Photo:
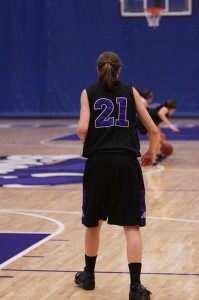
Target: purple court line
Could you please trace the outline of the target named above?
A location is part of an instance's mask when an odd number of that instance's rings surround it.
[[[190,190],[186,189],[175,189],[177,190],[173,189],[174,190],[168,189],[161,190],[153,189],[155,190],[147,189],[146,188],[146,192],[185,192],[183,193],[193,192],[198,193],[199,191],[199,189]],[[70,189],[64,188],[66,189],[53,189],[53,191],[78,191],[82,191],[82,189],[76,189],[68,188]],[[40,192],[41,190],[44,191],[48,191],[48,190],[52,192],[52,190],[49,188],[42,188],[42,185],[40,189],[39,187]],[[18,192],[19,188],[12,188],[13,192],[15,190],[17,190]],[[26,188],[24,188],[19,189],[22,190]],[[30,188],[31,190],[31,186],[29,186]],[[44,198],[43,201],[45,201],[45,200]],[[48,200],[48,199],[46,200],[47,202]],[[0,187],[1,189],[1,185]]]
[[[44,270],[20,269],[15,269],[3,268],[2,271],[14,271],[31,272],[47,272],[64,273],[75,273],[80,271],[78,270]],[[199,276],[199,273],[190,273],[192,274],[184,273],[178,273],[160,272],[144,272],[140,274],[147,275],[163,275],[180,276]],[[129,272],[110,271],[95,271],[95,273],[102,274],[129,274]]]
[[[163,191],[172,192],[182,192],[180,191],[185,192],[198,192],[199,190],[199,189],[175,189],[177,190],[171,189],[146,189],[146,192],[151,192],[152,190],[152,192],[156,191],[165,192]],[[78,188],[80,189],[74,188],[67,188],[67,187],[63,189],[53,189],[53,191],[77,191],[83,191],[83,188]],[[43,190],[48,190],[52,191],[50,188],[40,188]],[[76,184],[81,184],[82,186],[82,183],[78,183]]]
[[[59,239],[53,239],[49,240],[54,242],[55,241],[64,241],[69,242],[69,240]]]
[[[154,190],[150,189],[146,189],[146,192],[152,192],[156,191],[161,192],[167,191],[168,192],[197,192],[199,191],[199,189],[195,189],[191,190],[187,189],[175,189],[177,190],[171,189],[156,189]],[[81,188],[67,188],[67,187],[63,189],[59,189],[59,188],[51,190],[50,188],[42,188],[42,184],[40,189],[39,187],[39,190],[43,190],[48,191],[48,190],[52,192],[55,191],[55,192],[60,191],[83,191],[83,189]],[[12,190],[19,190],[19,188],[12,188]],[[83,184],[81,183],[75,183],[78,184]],[[24,189],[22,186],[21,190]],[[31,186],[30,184],[30,188],[31,190]]]
[[[25,255],[22,257],[29,258],[43,258],[45,256],[33,256],[29,255]]]
[[[0,278],[14,278],[14,276],[0,276]]]

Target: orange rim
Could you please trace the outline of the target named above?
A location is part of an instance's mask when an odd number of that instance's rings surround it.
[[[155,17],[156,17],[160,16],[162,11],[164,10],[161,8],[153,7],[155,8],[148,8],[144,9],[146,13],[147,12],[152,13],[150,14],[154,16]]]

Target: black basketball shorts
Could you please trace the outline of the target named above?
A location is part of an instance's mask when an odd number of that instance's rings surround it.
[[[87,227],[93,227],[97,226],[99,220],[107,220],[108,224],[112,224],[122,226],[133,226],[131,225],[145,226],[146,222],[145,191],[142,173],[140,165],[136,157],[131,154],[110,153],[97,154],[93,155],[87,159],[83,179],[83,193],[82,216],[82,223]]]

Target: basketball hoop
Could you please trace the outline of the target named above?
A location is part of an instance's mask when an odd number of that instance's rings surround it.
[[[151,27],[155,28],[159,26],[160,18],[161,18],[161,14],[163,10],[162,8],[156,7],[152,7],[150,8],[146,8],[144,9],[144,13],[148,23],[148,26]]]

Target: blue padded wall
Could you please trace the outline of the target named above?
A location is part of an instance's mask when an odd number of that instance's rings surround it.
[[[199,117],[199,111],[199,1],[194,1],[194,14],[190,17],[167,17],[161,19],[159,29],[148,28],[145,18],[124,18],[120,16],[119,1],[115,0],[6,0],[0,0],[0,117],[79,117],[79,100],[82,89],[97,79],[96,70],[96,61],[99,54],[104,51],[111,50],[119,54],[123,62],[123,66],[120,79],[128,82],[139,89],[148,88],[153,90],[155,97],[154,102],[162,102],[169,98],[176,99],[178,106],[175,116]]]

